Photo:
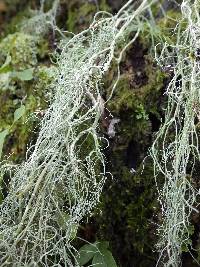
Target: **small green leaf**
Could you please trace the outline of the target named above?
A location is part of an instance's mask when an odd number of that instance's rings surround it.
[[[18,121],[25,113],[26,109],[24,105],[21,105],[21,107],[15,110],[14,115],[14,122]]]
[[[82,266],[90,261],[98,251],[98,250],[95,245],[91,244],[86,244],[81,247],[77,256],[77,260],[80,265],[81,266]]]
[[[117,265],[113,257],[111,252],[109,250],[105,250],[105,252],[104,250],[102,254],[102,252],[96,253],[93,259],[92,264],[96,267],[117,267]]]
[[[117,265],[112,254],[109,250],[105,250],[103,253],[101,250],[101,252],[103,255],[103,259],[106,267],[117,267]]]
[[[77,260],[80,266],[82,266],[86,264],[91,260],[92,260],[92,265],[94,265],[96,267],[117,267],[117,265],[113,257],[111,252],[108,250],[109,242],[105,241],[100,241],[102,242],[96,242],[93,244],[87,244],[81,247],[81,248],[77,257]]]
[[[7,136],[9,132],[9,131],[10,130],[6,129],[0,133],[0,157],[1,159],[3,147],[6,135]]]
[[[28,81],[33,79],[33,70],[35,69],[32,68],[24,70],[23,71],[15,72],[16,71],[12,72],[12,76],[17,78],[21,80],[22,81]]]
[[[9,55],[8,54],[5,62],[0,68],[0,74],[3,73],[9,72],[11,69],[11,67],[9,65],[11,61],[11,56]]]
[[[99,267],[117,267],[117,265],[113,257],[111,252],[108,250],[109,244],[110,243],[106,241],[102,241],[97,243],[97,246],[99,250],[97,254],[95,255],[93,260],[93,264],[97,264],[94,266]]]

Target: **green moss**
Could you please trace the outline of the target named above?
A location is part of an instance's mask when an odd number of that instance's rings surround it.
[[[92,20],[96,12],[98,11],[95,2],[91,3],[83,1],[76,1],[76,0],[70,2],[68,8],[67,30],[73,32],[79,32],[84,29],[88,27]],[[99,3],[99,10],[108,11],[109,11],[109,8],[105,0],[101,0],[103,1],[98,1]]]
[[[152,51],[154,54],[154,45],[161,43],[167,42],[169,44],[174,44],[175,46],[176,40],[176,35],[178,31],[178,27],[181,27],[183,32],[185,27],[185,23],[182,19],[182,17],[181,13],[179,9],[171,9],[167,11],[165,15],[163,15],[160,9],[155,4],[155,9],[153,8],[154,20],[146,23],[144,23],[140,36],[140,39],[144,47],[148,49],[152,46]],[[159,46],[158,44],[157,49],[158,53],[161,46]]]
[[[85,27],[91,22],[92,18],[96,11],[96,7],[94,4],[84,3],[77,8],[72,5],[71,5],[69,10],[68,12],[67,29],[72,32],[79,31]]]
[[[6,7],[6,11],[7,15],[14,16],[12,15],[16,14],[26,7],[31,2],[33,2],[33,0],[4,0],[3,2],[5,3]],[[8,17],[9,19],[12,17]]]
[[[30,11],[30,9],[27,9],[27,8],[19,12],[17,12],[17,14],[13,17],[11,18],[10,22],[8,22],[4,25],[4,29],[3,33],[4,39],[6,35],[16,33],[14,32],[18,31],[21,24],[24,20],[25,18],[29,17]]]
[[[11,93],[8,91],[2,91],[0,95],[0,101],[1,105],[0,114],[1,123],[0,124],[0,131],[1,131],[6,128],[7,128],[7,126],[12,124],[13,117],[12,115],[14,111],[13,101],[11,97]]]
[[[139,68],[143,70],[137,69],[133,73],[131,72],[130,74],[126,72],[122,74],[112,98],[108,103],[107,107],[115,117],[120,117],[121,121],[120,123],[121,125],[119,132],[128,142],[133,136],[140,137],[144,135],[150,131],[151,126],[148,117],[149,112],[159,118],[157,105],[160,97],[166,75],[157,68],[153,66],[153,64],[147,56],[144,62],[144,66]]]
[[[0,46],[0,64],[3,64],[8,54],[9,55],[11,56],[11,64],[14,70],[22,70],[33,67],[37,64],[37,54],[38,52],[35,38],[29,35],[24,34],[17,32],[19,33],[10,34],[1,41]]]
[[[152,142],[152,135],[155,130],[154,120],[159,122],[161,114],[160,100],[162,99],[162,90],[165,84],[167,77],[159,68],[155,67],[152,60],[148,55],[149,52],[141,45],[141,40],[137,40],[136,44],[127,52],[126,59],[121,65],[121,76],[112,98],[107,104],[107,108],[115,118],[119,118],[120,122],[116,126],[116,136],[110,142],[109,150],[107,152],[107,169],[113,174],[113,179],[108,180],[101,199],[101,205],[99,206],[100,216],[96,214],[94,220],[97,222],[99,229],[96,236],[100,239],[108,239],[112,247],[112,252],[114,256],[118,261],[118,266],[128,267],[133,265],[143,267],[155,266],[158,254],[152,252],[157,239],[155,232],[156,215],[159,209],[157,201],[157,191],[154,178],[153,162],[148,158],[144,163],[144,171],[143,168],[143,160],[148,154],[148,149]],[[109,81],[114,79],[112,70],[106,83],[105,88],[109,88]],[[106,96],[109,96],[110,90],[105,91]]]
[[[42,117],[44,111],[47,107],[48,103],[47,102],[47,90],[53,78],[53,71],[54,67],[48,68],[44,66],[36,68],[34,75],[34,79],[30,81],[16,81],[14,90],[0,91],[0,100],[2,104],[0,111],[0,131],[10,127],[10,133],[6,139],[4,146],[3,154],[6,155],[12,154],[10,160],[19,162],[24,158],[26,150],[27,145],[31,140],[35,138],[35,133],[32,132],[38,128],[38,119]],[[13,125],[14,117],[14,113],[17,108],[21,105],[22,102],[26,108],[26,114],[15,123]],[[38,117],[32,116],[35,111]]]
[[[185,28],[184,23],[182,20],[182,15],[180,11],[172,10],[170,10],[166,12],[166,16],[163,17],[157,21],[157,27],[160,31],[160,33],[164,40],[167,40],[168,43],[176,42],[176,38],[177,38],[174,33],[174,31],[176,28],[178,23],[180,24],[181,21],[181,26]]]
[[[42,98],[45,92],[45,94],[46,94],[50,93],[51,95],[51,91],[50,84],[52,83],[56,69],[56,67],[52,65],[53,66],[48,67],[44,65],[41,65],[40,67],[39,65],[35,71],[34,82],[34,89],[37,93],[37,94],[43,102]],[[32,84],[31,88],[33,86]],[[29,89],[32,90],[32,88]]]
[[[120,266],[131,266],[130,263],[131,263],[137,266],[145,267],[154,266],[158,256],[152,252],[157,238],[155,235],[156,230],[154,223],[156,223],[155,217],[152,215],[158,213],[158,207],[155,184],[153,176],[153,166],[152,161],[145,165],[145,171],[141,174],[138,169],[136,174],[130,172],[130,168],[126,167],[123,160],[121,169],[118,164],[119,162],[112,163],[112,171],[115,167],[114,182],[108,181],[102,198],[102,203],[100,207],[101,213],[101,217],[99,217],[99,226],[98,237],[103,238],[107,237],[111,244],[114,257],[118,260]]]
[[[76,12],[71,10],[69,10],[68,13],[67,26],[67,30],[71,32],[74,32],[75,31],[76,17]]]

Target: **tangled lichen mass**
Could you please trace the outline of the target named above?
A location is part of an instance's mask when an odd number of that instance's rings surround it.
[[[74,227],[80,223],[84,216],[90,214],[98,201],[105,179],[105,167],[104,158],[100,144],[101,139],[98,133],[98,124],[104,107],[102,101],[100,83],[113,60],[116,47],[120,39],[124,38],[131,23],[148,5],[143,3],[131,14],[124,8],[115,16],[108,15],[103,13],[95,16],[94,21],[88,29],[69,40],[62,40],[58,48],[62,51],[56,55],[56,67],[53,83],[51,85],[53,94],[50,106],[46,111],[42,120],[36,143],[28,150],[33,150],[24,162],[15,168],[9,184],[9,192],[1,206],[1,242],[0,246],[1,256],[1,266],[24,266],[28,265],[33,266],[37,264],[47,266],[59,266],[63,264],[67,266],[79,266],[73,254],[74,250],[70,242],[72,238]],[[88,138],[92,144],[84,159],[80,159],[81,146]],[[9,165],[2,165],[2,170],[9,171]],[[63,220],[62,228],[58,221]]]
[[[83,267],[89,266],[116,267],[151,266],[178,267],[183,265],[196,266],[199,259],[199,200],[198,165],[200,161],[199,146],[199,135],[200,103],[199,99],[200,33],[200,5],[198,0],[166,1],[151,0],[125,1],[124,5],[110,1],[54,0],[28,1],[27,5],[20,6],[18,1],[0,0],[0,21],[5,18],[0,45],[0,100],[2,104],[0,111],[0,182],[1,188],[0,203],[0,267],[50,266]],[[21,12],[23,14],[13,31],[13,25]],[[73,15],[79,10],[85,14]],[[12,19],[5,21],[8,13]],[[76,33],[70,32],[77,26]],[[98,10],[103,6],[107,10]]]

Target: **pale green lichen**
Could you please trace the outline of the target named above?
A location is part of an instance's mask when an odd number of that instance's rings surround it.
[[[179,21],[175,32],[175,45],[170,42],[164,44],[161,48],[160,53],[156,54],[158,62],[161,66],[170,68],[173,74],[172,78],[167,87],[166,92],[168,99],[167,107],[165,111],[165,120],[158,132],[152,147],[151,153],[154,161],[155,177],[156,179],[160,173],[164,176],[164,184],[162,188],[158,187],[159,199],[162,210],[162,222],[158,230],[160,238],[157,246],[159,250],[160,254],[158,265],[176,267],[181,266],[181,258],[182,248],[187,247],[190,242],[190,221],[191,215],[197,211],[195,207],[197,198],[200,194],[193,185],[192,177],[196,161],[200,161],[199,142],[199,138],[196,127],[196,121],[199,121],[200,101],[200,83],[199,74],[200,70],[199,59],[199,52],[200,44],[199,35],[200,21],[199,10],[200,6],[199,1],[183,0],[181,6],[182,18],[180,23]]]
[[[90,215],[94,206],[98,203],[106,175],[104,158],[100,144],[101,138],[98,133],[100,120],[104,109],[104,105],[101,94],[101,83],[114,58],[118,64],[127,45],[116,51],[121,37],[127,34],[127,27],[131,26],[133,19],[136,23],[144,17],[140,16],[149,6],[148,1],[143,1],[135,11],[130,0],[115,16],[105,13],[97,14],[93,22],[88,29],[68,40],[62,40],[59,46],[61,52],[57,56],[57,69],[53,84],[51,104],[45,113],[41,123],[41,128],[34,146],[27,151],[28,155],[25,162],[17,166],[9,184],[9,190],[8,195],[0,207],[1,213],[0,237],[5,240],[0,245],[0,250],[2,254],[0,261],[5,266],[9,264],[19,266],[25,266],[30,263],[34,265],[55,266],[79,266],[72,255],[74,251],[71,242],[71,236],[74,224],[78,224],[86,215]],[[80,158],[81,145],[89,135],[91,139],[91,147],[84,159]],[[64,212],[70,219],[65,222],[65,226],[61,230],[58,220],[58,212],[65,221]],[[58,201],[57,195],[61,187],[65,200]],[[4,164],[1,169],[2,173],[6,170],[13,170]],[[95,169],[97,165],[101,165],[101,171]]]

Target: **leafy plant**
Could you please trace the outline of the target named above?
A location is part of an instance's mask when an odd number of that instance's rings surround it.
[[[143,105],[141,103],[137,106],[136,113],[137,111],[136,117],[138,120],[141,119],[148,120],[148,115],[145,110]]]
[[[30,69],[26,69],[22,71],[12,71],[11,73],[11,77],[16,78],[22,81],[28,81],[33,79],[33,68],[28,68]]]
[[[14,123],[18,121],[25,113],[26,112],[26,108],[25,105],[21,105],[18,109],[15,110],[14,115]]]
[[[83,266],[87,266],[106,267],[117,267],[117,265],[109,249],[109,243],[106,241],[98,241],[93,244],[86,244],[81,247],[79,251],[77,256],[77,260],[81,267]],[[92,265],[89,264],[91,263]]]
[[[33,73],[34,69],[32,68],[25,69],[21,71],[15,71],[11,65],[12,60],[10,55],[7,55],[6,61],[5,62],[0,68],[0,90],[6,90],[12,87],[10,86],[11,82],[16,80],[23,81],[28,81],[33,79]]]

